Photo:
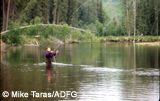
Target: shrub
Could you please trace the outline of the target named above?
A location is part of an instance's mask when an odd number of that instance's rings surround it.
[[[3,36],[2,37],[4,42],[7,42],[5,43],[16,45],[21,44],[21,38],[18,30],[13,30],[9,32],[5,35]]]
[[[39,35],[41,40],[42,39],[45,38],[46,40],[46,42],[48,38],[53,39],[50,37],[54,37],[57,38],[61,40],[65,40],[65,39],[70,37],[71,35],[72,39],[72,40],[83,41],[92,41],[92,40],[95,36],[94,34],[89,31],[87,31],[71,27],[69,27],[69,26],[65,24],[63,25],[47,24],[39,24],[37,25],[30,25],[26,27],[13,29],[9,31],[9,32],[4,35],[3,36],[3,40],[8,43],[11,44],[19,44],[27,42],[25,39],[26,38],[27,38],[27,41],[30,37],[30,39],[34,39],[36,35]],[[25,35],[26,37],[24,37]],[[27,37],[28,35],[29,37]]]

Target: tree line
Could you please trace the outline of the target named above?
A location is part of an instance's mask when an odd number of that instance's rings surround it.
[[[160,35],[159,33],[159,29],[160,21],[159,22],[160,14],[160,1],[158,0],[22,0],[3,0],[1,1],[3,5],[2,7],[1,5],[1,11],[3,12],[3,16],[1,16],[1,31],[4,31],[13,27],[18,26],[22,26],[31,24],[42,23],[46,24],[48,23],[53,24],[51,23],[58,24],[67,24],[74,27],[77,27],[90,30],[95,33],[99,36],[114,35],[129,35],[127,36],[136,35]],[[121,15],[117,16],[113,16],[115,15],[119,13],[119,11]],[[117,11],[112,10],[113,8],[117,8]],[[114,15],[110,16],[111,11]],[[105,7],[105,5],[107,5],[110,7]]]
[[[146,35],[159,35],[159,30],[160,20],[159,22],[160,14],[160,1],[158,0],[124,0],[125,10],[125,16],[126,30],[128,34],[129,35],[133,34]]]

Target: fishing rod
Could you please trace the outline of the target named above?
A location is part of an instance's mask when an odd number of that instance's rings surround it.
[[[57,39],[57,44],[59,45],[54,45],[58,47],[54,48],[53,47],[53,51],[57,54],[60,52],[58,50],[64,43],[58,40]],[[55,59],[56,56],[56,54],[53,58],[53,61],[56,62],[56,57]]]

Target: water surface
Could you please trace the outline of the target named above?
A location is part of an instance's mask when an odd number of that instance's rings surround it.
[[[43,55],[44,51],[44,48],[35,46],[18,47],[14,47],[9,49],[6,54],[3,54],[3,59],[2,63],[5,63],[1,67],[1,71],[0,75],[1,79],[1,91],[14,91],[18,90],[28,92],[35,90],[40,92],[59,91],[76,91],[79,95],[75,98],[69,97],[60,99],[62,100],[66,99],[67,100],[92,101],[158,101],[159,97],[159,58],[160,56],[159,51],[160,47],[150,46],[139,46],[131,44],[115,43],[82,43],[80,44],[72,44],[61,47],[59,49],[60,52],[56,58],[57,63],[53,63],[52,68],[46,68],[45,60]],[[15,98],[17,99],[9,98],[3,98],[4,101],[42,101],[46,100],[47,101],[59,100],[60,98],[34,98],[31,97],[27,98]]]

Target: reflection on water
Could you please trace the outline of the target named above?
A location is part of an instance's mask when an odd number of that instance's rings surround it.
[[[117,44],[113,43],[101,44],[96,43],[92,44],[86,43],[81,44],[74,44],[66,45],[60,49],[60,53],[57,57],[57,63],[47,64],[45,63],[45,59],[43,55],[44,49],[37,47],[22,47],[12,48],[3,56],[3,60],[5,63],[5,65],[1,65],[1,71],[0,75],[1,79],[1,90],[4,91],[5,90],[10,91],[19,90],[28,92],[33,90],[40,91],[70,91],[78,91],[78,97],[76,98],[67,97],[61,99],[68,99],[86,101],[134,101],[158,101],[159,97],[159,58],[160,56],[159,51],[160,47],[148,46],[138,46],[130,44]],[[31,98],[26,99],[20,98],[16,101],[26,100],[27,101],[33,100],[44,101],[43,97],[39,99]],[[59,99],[59,98],[44,99],[50,101]],[[3,99],[3,100],[10,101],[12,98]]]
[[[52,78],[53,78],[53,67],[51,63],[46,63],[46,75],[48,83],[50,83]]]

